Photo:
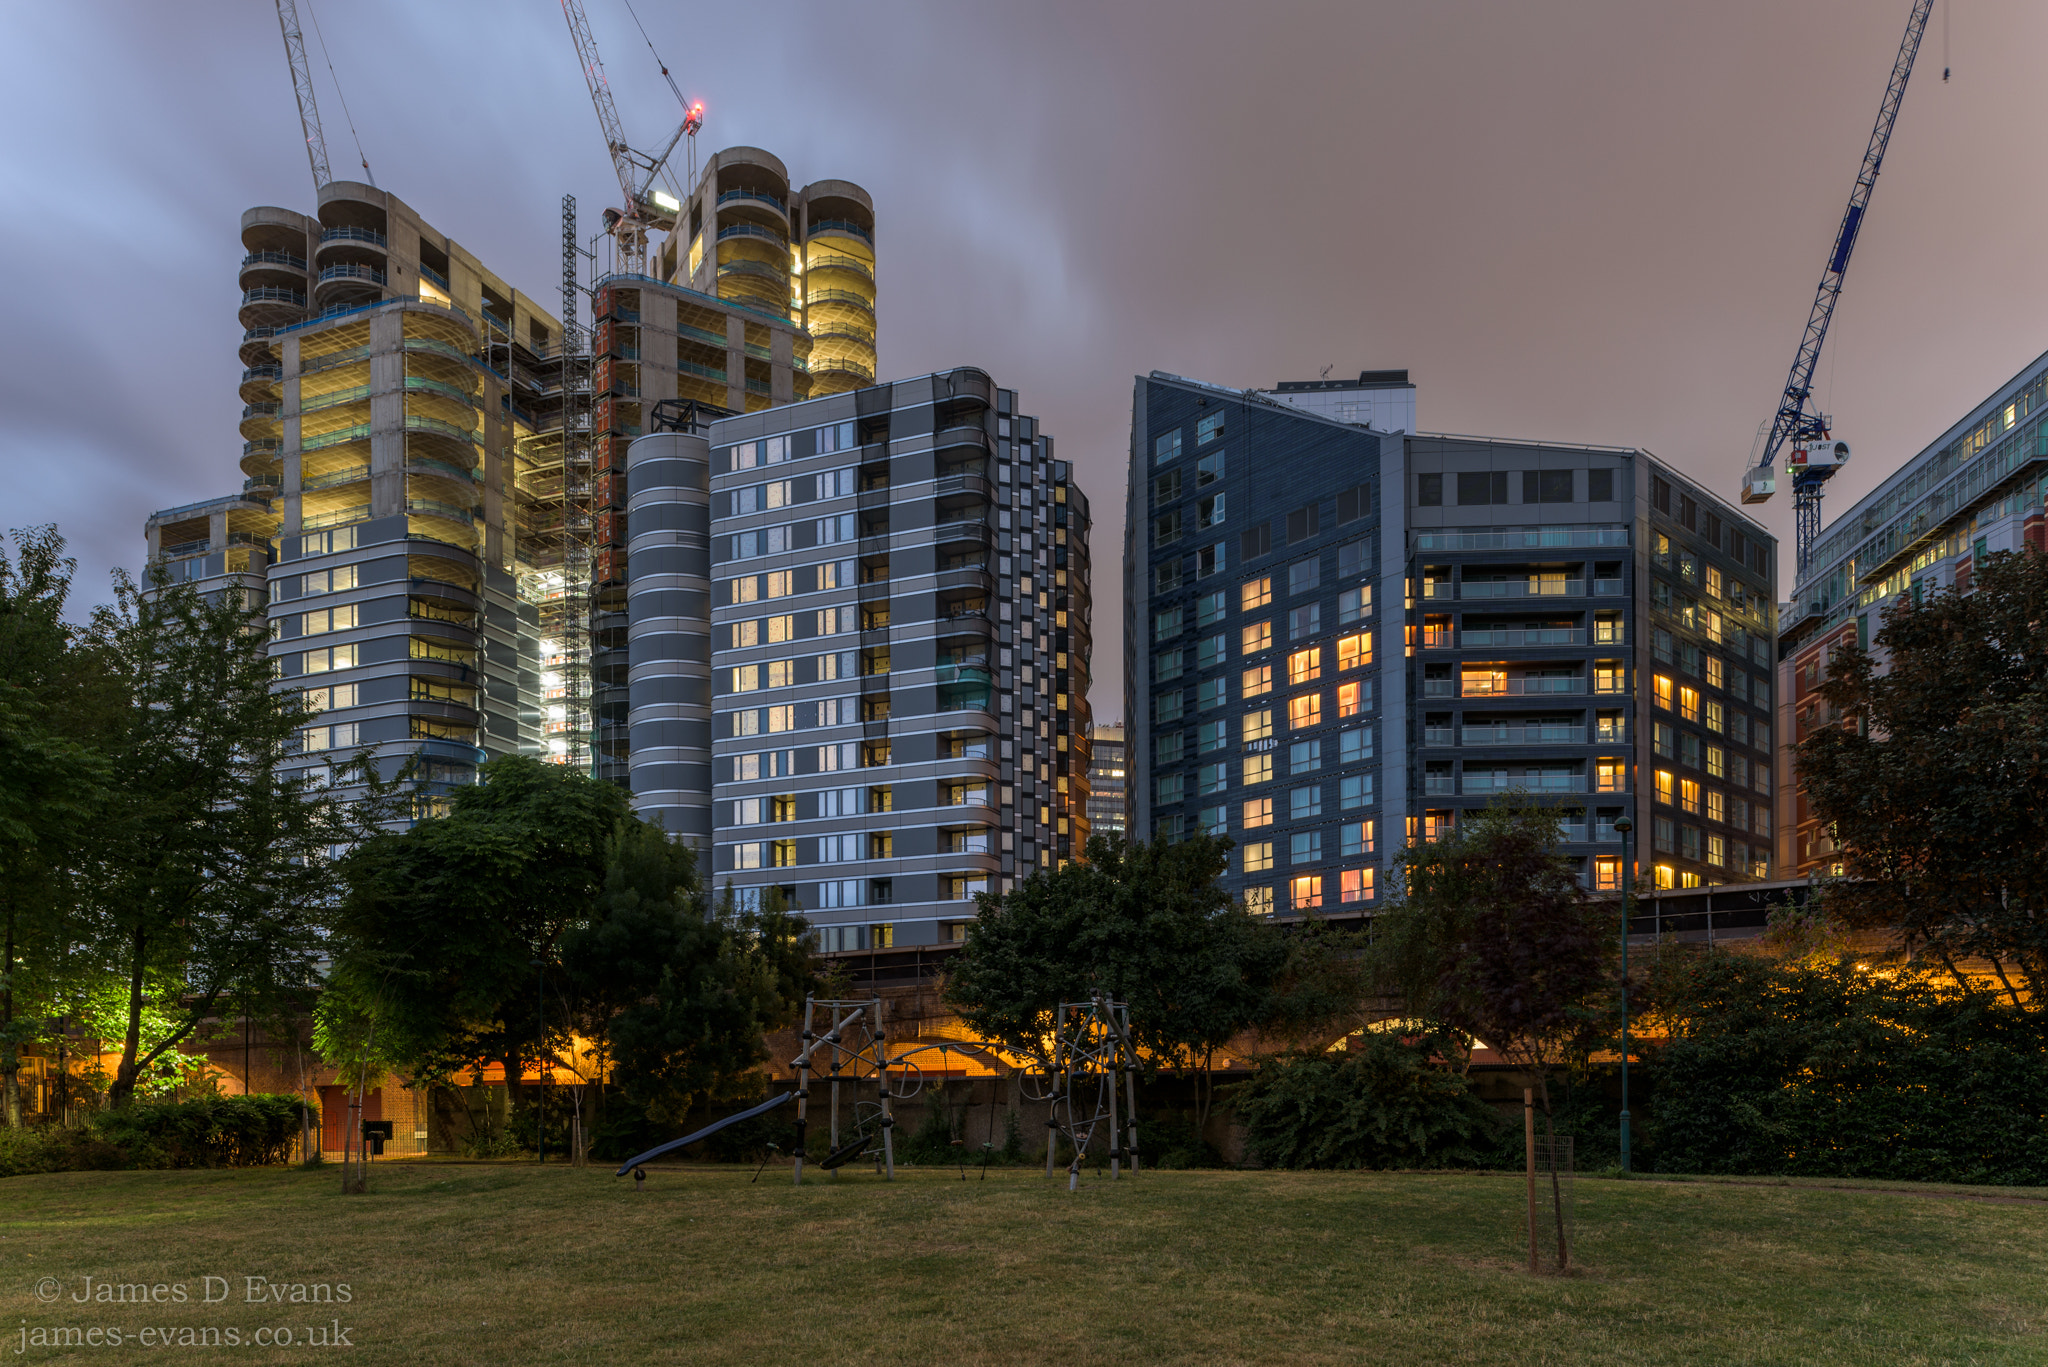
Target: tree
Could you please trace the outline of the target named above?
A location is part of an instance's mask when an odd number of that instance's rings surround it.
[[[1229,840],[1205,835],[1174,843],[1145,844],[1103,834],[1089,840],[1086,861],[1036,871],[1005,895],[984,894],[945,991],[967,1024],[985,1037],[1044,1066],[1043,1047],[1059,1003],[1086,1000],[1093,991],[1128,1002],[1135,1042],[1157,1061],[1210,1071],[1215,1050],[1259,1018],[1288,955],[1280,932],[1250,917],[1224,893],[1217,879],[1226,870]]]
[[[500,757],[480,766],[477,783],[454,790],[447,815],[367,837],[341,861],[343,893],[336,915],[333,977],[377,1024],[384,1053],[415,1075],[448,1075],[494,1061],[504,1064],[508,1098],[520,1105],[522,1064],[538,1048],[541,1023],[535,963],[552,961],[565,929],[588,918],[607,871],[611,836],[630,815],[630,800],[619,788],[566,768],[523,757]]]
[[[1829,910],[1851,927],[1894,933],[1907,956],[1928,955],[1963,983],[1962,960],[1981,957],[2014,1002],[2039,1001],[2048,989],[2048,807],[2039,800],[2048,776],[2048,557],[2031,552],[1983,556],[1967,593],[1953,587],[1917,603],[1903,596],[1885,615],[1872,652],[1850,643],[1835,652],[1819,696],[1840,724],[1820,729],[1797,746],[1798,771],[1811,809],[1840,843],[1845,881],[1830,889]]]
[[[1463,820],[1448,838],[1408,849],[1403,858],[1404,903],[1380,917],[1387,948],[1377,964],[1383,979],[1415,1012],[1455,1038],[1482,1040],[1534,1077],[1548,1129],[1552,1128],[1549,1072],[1571,1052],[1583,1053],[1601,1031],[1607,995],[1614,985],[1609,956],[1618,928],[1603,909],[1590,902],[1558,848],[1560,833],[1556,811],[1513,795]],[[1560,1189],[1553,1170],[1553,1200],[1558,1205],[1559,1265],[1566,1263]]]
[[[577,1034],[596,1043],[601,1070],[609,1073],[605,1094],[606,1132],[614,1142],[632,1142],[677,1124],[694,1105],[740,1092],[767,1056],[763,1036],[794,1021],[812,977],[806,925],[785,909],[772,888],[757,911],[737,908],[729,889],[714,909],[704,892],[691,851],[648,822],[620,821],[609,843],[605,879],[588,919],[569,926],[560,938],[557,989]]]

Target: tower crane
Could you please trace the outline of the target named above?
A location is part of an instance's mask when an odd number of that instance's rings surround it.
[[[328,157],[295,0],[276,0],[276,8],[290,68],[316,193],[332,180]]]
[[[686,136],[693,139],[703,122],[703,104],[685,104],[685,118],[658,156],[638,151],[627,143],[581,0],[562,0],[562,6],[625,201],[623,209],[606,209],[605,224],[617,242],[622,265],[631,273],[645,274],[648,231],[674,228],[681,201],[654,186],[674,149]]]
[[[1841,287],[1932,8],[1933,0],[1915,0],[1863,161],[1814,300],[1795,360],[1756,465],[1748,470],[1741,496],[1745,505],[1763,502],[1774,494],[1777,454],[1790,443],[1786,464],[1793,490],[1798,571],[1805,573],[1820,524],[1820,505],[1824,483],[1850,458],[1848,443],[1831,439],[1830,418],[1810,402],[1813,376]]]

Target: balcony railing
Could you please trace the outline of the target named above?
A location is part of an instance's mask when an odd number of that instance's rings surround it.
[[[1482,628],[1464,630],[1463,643],[1467,648],[1486,647],[1517,647],[1585,644],[1586,632],[1572,628]]]
[[[1510,677],[1505,679],[1463,679],[1459,695],[1465,697],[1514,696],[1577,694],[1585,692],[1585,679],[1581,677]]]
[[[1593,580],[1593,593],[1597,596],[1621,596],[1624,591],[1623,582],[1619,577]]]
[[[872,267],[857,258],[837,253],[812,253],[807,264],[808,270],[813,271],[828,269],[844,271],[872,282],[874,278]]]
[[[1504,745],[1585,744],[1584,727],[1573,725],[1540,725],[1532,724],[1468,725],[1462,729],[1463,743],[1467,745]]]
[[[721,205],[732,202],[753,201],[772,205],[785,213],[788,212],[786,202],[779,197],[747,189],[737,189],[724,192],[719,195],[716,202]]]
[[[1581,579],[1552,580],[1512,578],[1504,580],[1464,580],[1460,586],[1460,596],[1465,599],[1538,597],[1566,597],[1585,596],[1585,581]]]
[[[257,381],[282,380],[282,366],[271,365],[251,367],[244,370],[240,380],[244,384]]]
[[[871,300],[855,292],[842,290],[825,289],[809,291],[806,296],[806,304],[813,306],[824,304],[849,304],[872,314],[875,309]]]
[[[302,292],[282,287],[268,286],[262,286],[244,290],[242,301],[244,305],[262,303],[274,303],[290,305],[296,307],[304,307],[306,300]]]
[[[333,281],[355,280],[382,286],[387,282],[385,273],[372,267],[353,263],[339,263],[324,268],[319,272],[318,281],[323,284]]]
[[[1466,795],[1482,795],[1497,794],[1519,789],[1535,793],[1584,792],[1586,779],[1582,774],[1529,773],[1518,774],[1506,771],[1474,771],[1467,769],[1463,776],[1463,790]]]
[[[406,502],[406,512],[435,517],[474,525],[475,519],[471,511],[435,500],[408,498]]]
[[[257,265],[274,265],[300,271],[305,270],[307,262],[303,259],[282,251],[263,250],[248,253],[242,260],[241,265],[244,269]]]
[[[386,234],[359,227],[343,226],[323,229],[320,240],[323,245],[336,242],[359,242],[381,247],[387,246]]]
[[[359,482],[369,477],[370,468],[366,463],[306,477],[301,480],[301,491],[310,492]]]
[[[1420,533],[1417,537],[1417,550],[1492,550],[1619,546],[1628,546],[1628,529],[1624,527],[1598,527],[1584,528],[1562,527],[1500,532],[1464,532]]]
[[[418,268],[421,276],[437,286],[446,293],[451,287],[448,279],[443,273],[422,263]]]
[[[790,244],[786,234],[756,224],[741,222],[721,227],[718,232],[716,240],[721,241],[736,238],[748,237],[765,240],[785,249]]]
[[[851,236],[872,246],[873,239],[869,232],[853,222],[841,219],[823,219],[812,221],[809,225],[809,233],[814,236],[824,233],[837,233]]]

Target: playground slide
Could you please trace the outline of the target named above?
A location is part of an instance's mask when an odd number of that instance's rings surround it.
[[[733,1125],[766,1113],[792,1099],[796,1093],[786,1092],[745,1111],[727,1117],[688,1135],[653,1148],[626,1161],[616,1172],[616,1176],[625,1176],[638,1166],[713,1135]]]

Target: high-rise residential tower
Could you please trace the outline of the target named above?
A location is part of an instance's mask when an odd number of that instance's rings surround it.
[[[1126,830],[1127,795],[1125,726],[1119,725],[1096,725],[1091,736],[1092,756],[1089,778],[1088,814],[1092,834],[1124,834]]]
[[[1773,542],[1761,529],[1654,457],[1637,450],[1384,432],[1291,402],[1292,394],[1234,391],[1156,373],[1137,382],[1126,537],[1126,704],[1134,832],[1167,839],[1199,829],[1229,834],[1239,845],[1228,883],[1255,909],[1287,913],[1368,910],[1404,842],[1431,838],[1469,811],[1518,790],[1559,806],[1569,855],[1596,889],[1620,885],[1620,844],[1612,823],[1627,812],[1642,833],[1640,866],[1658,885],[1683,887],[1769,876]]]
[[[1038,424],[983,372],[964,368],[711,423],[702,431],[644,436],[631,450],[632,552],[628,560],[634,787],[642,811],[712,851],[713,880],[748,902],[775,886],[812,919],[827,950],[930,943],[956,938],[975,913],[974,896],[1075,856],[1085,844],[1091,658],[1087,502]],[[700,594],[709,591],[708,679],[686,666]],[[692,774],[709,763],[710,811],[695,810]]]

